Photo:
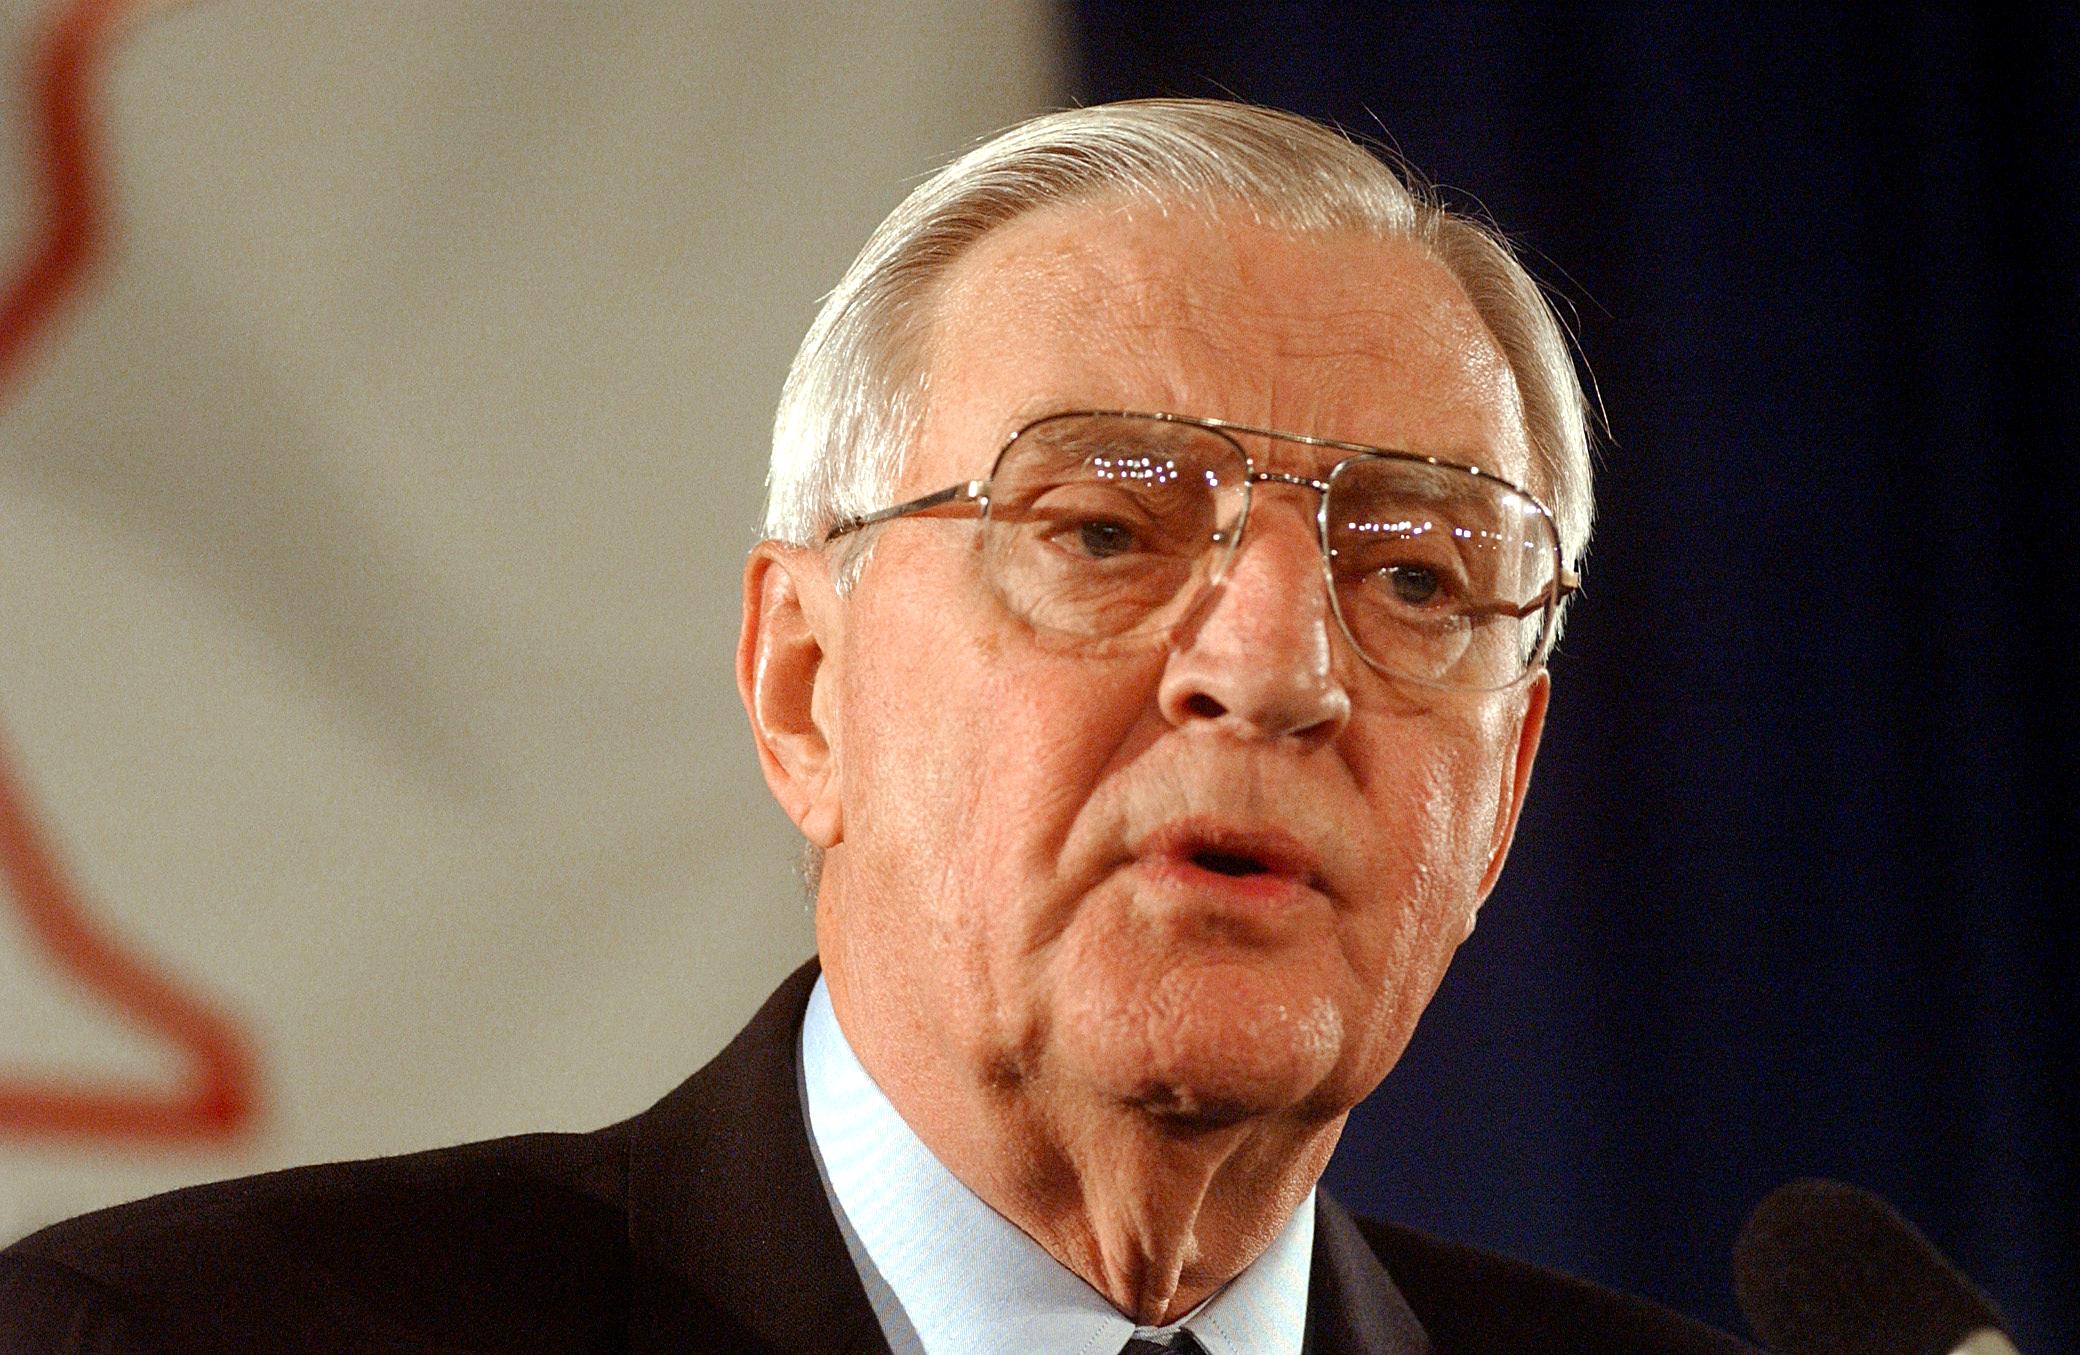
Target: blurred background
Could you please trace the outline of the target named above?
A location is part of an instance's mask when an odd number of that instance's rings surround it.
[[[1391,150],[1512,233],[1573,322],[1609,418],[1586,593],[1555,663],[1555,708],[1513,862],[1401,1067],[1353,1118],[1329,1182],[1352,1206],[1572,1270],[1736,1328],[1725,1259],[1746,1209],[1783,1179],[1835,1175],[1889,1196],[2007,1307],[2024,1351],[2067,1348],[2080,1332],[2080,912],[2057,891],[2080,875],[2080,562],[2080,15],[2070,8],[927,3],[896,6],[0,0],[0,1241],[81,1209],[199,1179],[537,1128],[589,1128],[643,1108],[711,1053],[812,945],[789,829],[760,784],[730,680],[738,565],[755,536],[768,421],[786,363],[822,292],[906,187],[979,135],[1046,106],[1148,94],[1233,95],[1326,118]]]

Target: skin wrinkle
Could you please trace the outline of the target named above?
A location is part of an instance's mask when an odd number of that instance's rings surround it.
[[[1174,369],[1179,329],[1209,352],[1188,355],[1188,364],[1228,373],[1255,373],[1240,362],[1242,354],[1222,339],[1230,331],[1284,334],[1298,318],[1330,335],[1318,343],[1286,341],[1275,348],[1278,357],[1310,364],[1372,362],[1381,356],[1377,307],[1352,306],[1331,312],[1299,312],[1287,306],[1249,306],[1226,296],[1208,298],[1197,275],[1160,277],[1162,259],[1143,249],[1126,255],[1130,266],[1114,266],[1110,259],[1085,267],[1089,257],[1068,244],[1035,260],[1020,260],[1023,274],[1058,291],[1047,312],[1068,323],[1082,323],[1102,309],[1095,302],[1109,296],[1162,321],[1115,323],[1099,338],[1119,339],[1136,380],[1165,390],[1165,374]],[[1412,326],[1404,315],[1384,351],[1396,359],[1425,338],[1424,358],[1441,354],[1463,361],[1469,378],[1480,365],[1481,398],[1494,398],[1505,388],[1514,403],[1514,383],[1507,366],[1483,357],[1486,329],[1443,304],[1432,304]],[[1197,391],[1170,386],[1160,408],[1203,408]],[[1107,211],[1110,221],[1133,223],[1147,212],[1143,203]],[[1306,419],[1306,431],[1349,441],[1372,441],[1360,433],[1341,433]],[[1006,435],[1043,410],[1014,410],[1002,431]],[[1478,448],[1445,448],[1432,453],[1460,460]],[[940,288],[940,305],[956,302],[950,278]],[[1226,248],[1226,269],[1241,269],[1237,251]],[[1167,351],[1143,340],[1156,334],[1172,345]],[[935,335],[931,358],[939,360],[941,335]],[[1252,405],[1276,408],[1269,393]],[[1236,413],[1237,423],[1261,423]],[[1268,376],[1275,365],[1259,369]]]
[[[1360,304],[1315,312],[1280,304],[1276,293],[1207,295],[1205,277],[1248,268],[1238,236],[1212,242],[1224,269],[1178,274],[1146,250],[1127,250],[1124,265],[1091,249],[1083,239],[1068,239],[1034,265],[1037,275],[1055,286],[1061,313],[1071,324],[1086,321],[1104,298],[1125,299],[1129,308],[1153,319],[1115,324],[1110,337],[1138,340],[1159,334],[1170,347],[1137,342],[1123,346],[1131,360],[1148,354],[1151,367],[1133,371],[1136,379],[1157,381],[1179,364],[1223,372],[1224,379],[1268,377],[1280,364],[1244,365],[1225,335],[1243,330],[1280,336],[1272,351],[1280,358],[1316,365],[1312,379],[1329,363],[1328,384],[1334,384],[1338,365],[1444,359],[1457,363],[1466,388],[1441,393],[1456,405],[1468,408],[1502,399],[1516,404],[1515,380],[1476,314],[1446,297],[1429,297],[1414,315],[1397,311],[1393,326],[1381,327],[1382,308]],[[1317,418],[1296,426],[1318,436],[1390,446],[1360,431],[1341,431]],[[1130,229],[1147,214],[1146,204],[1125,204],[1102,214],[1101,219]],[[1481,446],[1424,449],[1459,461],[1486,450]],[[1190,391],[1176,391],[1175,408],[1198,409]],[[956,300],[950,278],[942,291],[941,305]],[[1239,423],[1265,423],[1262,418],[1226,415]],[[1204,345],[1206,353],[1190,352],[1190,344]],[[1255,405],[1275,407],[1268,395]]]
[[[1083,651],[1039,640],[984,586],[973,521],[906,519],[886,524],[849,600],[838,602],[821,553],[762,545],[748,570],[788,569],[824,657],[800,676],[818,687],[810,703],[818,730],[760,730],[762,760],[778,797],[800,823],[835,822],[819,899],[817,937],[839,1022],[870,1073],[938,1157],[973,1190],[1137,1320],[1162,1322],[1193,1306],[1257,1256],[1321,1172],[1349,1110],[1393,1065],[1501,859],[1544,707],[1544,677],[1502,695],[1445,694],[1390,683],[1354,656],[1327,606],[1309,492],[1262,485],[1228,578],[1165,638]],[[1521,476],[1528,457],[1514,383],[1455,281],[1410,246],[1342,235],[1302,240],[1231,219],[1089,208],[1029,214],[977,243],[946,278],[930,343],[931,395],[898,499],[982,474],[1006,434],[1038,414],[1073,408],[1163,408],[1466,459]],[[1135,845],[1165,825],[1203,821],[1281,828],[1319,859],[1318,890],[1291,885],[1276,908],[1238,907],[1222,890],[1176,883]],[[1260,464],[1317,475],[1342,454],[1257,442]],[[746,646],[778,622],[747,615]]]

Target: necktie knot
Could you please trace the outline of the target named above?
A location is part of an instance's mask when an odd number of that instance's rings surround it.
[[[1132,1338],[1121,1350],[1120,1355],[1203,1355],[1203,1349],[1188,1332],[1179,1332],[1172,1343],[1168,1345],[1142,1338]]]

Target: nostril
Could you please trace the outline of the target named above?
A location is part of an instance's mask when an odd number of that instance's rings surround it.
[[[1210,720],[1219,719],[1227,713],[1227,708],[1210,695],[1201,692],[1189,696],[1183,703],[1184,712],[1191,717]]]

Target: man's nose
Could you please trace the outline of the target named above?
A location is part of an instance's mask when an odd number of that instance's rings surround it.
[[[1242,538],[1220,584],[1213,588],[1177,631],[1157,695],[1164,716],[1180,728],[1202,723],[1248,738],[1326,741],[1342,730],[1350,716],[1350,699],[1334,661],[1337,625],[1326,590],[1309,494],[1267,494],[1260,491]]]

